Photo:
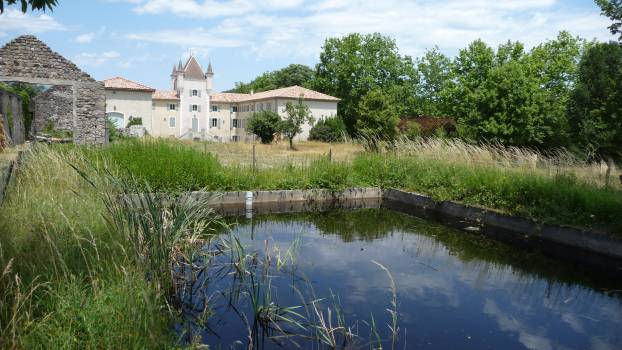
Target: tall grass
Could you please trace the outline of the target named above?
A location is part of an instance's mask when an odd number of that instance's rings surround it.
[[[171,325],[177,313],[170,309],[174,277],[170,275],[173,265],[190,261],[199,239],[209,233],[209,226],[216,218],[204,202],[143,192],[143,185],[135,179],[120,178],[102,161],[93,164],[79,148],[53,148],[38,145],[27,152],[0,211],[0,348],[126,348],[130,349],[167,348],[176,345]]]

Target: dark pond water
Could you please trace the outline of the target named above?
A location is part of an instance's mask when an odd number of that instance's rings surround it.
[[[454,230],[384,209],[363,209],[317,214],[294,214],[262,217],[239,221],[232,231],[245,248],[248,270],[257,274],[235,274],[230,253],[212,257],[208,268],[202,271],[191,295],[195,307],[208,299],[212,309],[201,324],[186,312],[186,322],[177,329],[194,329],[194,335],[213,349],[246,349],[251,338],[253,348],[266,349],[297,348],[322,349],[331,347],[317,340],[320,314],[327,323],[329,307],[332,327],[338,328],[336,309],[352,332],[344,348],[374,348],[419,349],[603,349],[622,349],[622,284],[578,267],[547,258],[536,252],[527,252],[473,234]],[[283,317],[299,322],[300,326],[284,321],[271,322],[261,318],[255,323],[254,305],[281,307],[299,306],[294,313],[280,312]],[[397,324],[399,328],[393,344],[391,330],[392,290],[388,274],[375,261],[386,267],[394,279],[397,293]],[[346,339],[337,329],[335,338],[341,347]]]

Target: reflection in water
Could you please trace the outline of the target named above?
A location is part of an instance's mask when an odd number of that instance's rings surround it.
[[[247,253],[255,252],[256,262],[267,256],[282,259],[292,245],[299,246],[287,262],[287,268],[278,268],[274,262],[269,273],[270,301],[283,307],[300,306],[299,313],[315,314],[308,301],[323,298],[323,313],[329,308],[342,310],[344,322],[354,330],[355,340],[348,346],[368,348],[375,338],[370,323],[373,315],[377,333],[385,348],[390,348],[390,309],[391,293],[386,273],[371,261],[379,261],[390,270],[397,284],[399,335],[398,348],[419,349],[618,349],[622,348],[622,298],[613,291],[622,289],[619,281],[611,281],[585,270],[549,259],[535,252],[527,252],[469,233],[453,230],[412,217],[382,209],[363,209],[317,214],[276,215],[240,221],[233,227],[233,235],[238,238]],[[202,329],[202,340],[214,348],[245,348],[248,343],[247,335],[254,305],[246,293],[235,290],[231,275],[210,265],[207,279],[202,281],[201,294],[210,298],[211,315]],[[252,347],[266,349],[279,348],[278,341],[256,338]],[[300,337],[284,346],[291,348],[296,344],[303,348],[326,348]],[[332,294],[339,302],[332,304]],[[262,269],[258,263],[251,268]]]

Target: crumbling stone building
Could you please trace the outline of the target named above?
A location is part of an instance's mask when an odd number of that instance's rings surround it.
[[[39,118],[35,117],[35,128],[45,126],[48,122],[52,122],[56,128],[63,130],[71,127],[75,143],[101,145],[107,143],[106,121],[105,114],[105,92],[103,83],[97,81],[81,70],[73,63],[52,50],[44,43],[31,35],[25,35],[12,40],[0,49],[0,81],[9,82],[20,82],[54,86],[51,92],[37,100],[44,107],[43,99],[47,96],[53,99],[62,97],[59,101],[66,102],[70,92],[72,103],[70,116],[61,106],[56,112],[39,110]]]

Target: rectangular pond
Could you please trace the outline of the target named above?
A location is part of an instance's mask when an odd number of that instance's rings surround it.
[[[235,219],[230,234],[224,233],[204,247],[205,256],[195,259],[195,267],[192,272],[187,271],[179,292],[184,320],[175,327],[184,340],[208,344],[211,349],[371,349],[544,349],[622,349],[622,281],[611,279],[579,266],[551,259],[537,252],[518,249],[474,233],[467,233],[385,209],[356,209],[320,213],[267,215],[248,219]]]

